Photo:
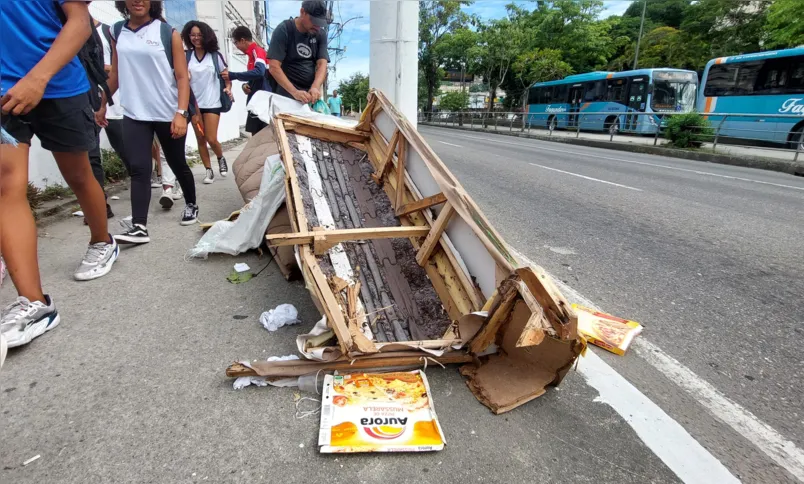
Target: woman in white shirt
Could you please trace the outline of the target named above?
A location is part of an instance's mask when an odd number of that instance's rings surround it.
[[[217,156],[220,175],[224,177],[228,174],[228,168],[217,134],[220,118],[223,108],[222,97],[227,96],[230,102],[233,98],[231,91],[231,81],[224,81],[221,74],[227,71],[227,65],[219,50],[218,40],[213,30],[208,24],[198,21],[190,21],[183,27],[182,38],[188,50],[186,54],[190,76],[190,85],[199,109],[192,123],[198,143],[199,153],[206,170],[206,177],[203,182],[209,184],[214,181],[214,172],[211,168],[210,156],[207,146],[207,142]]]
[[[130,165],[131,185],[132,220],[126,233],[114,236],[119,243],[140,244],[149,242],[147,219],[151,196],[151,147],[155,133],[158,138],[166,159],[184,193],[186,204],[181,220],[182,226],[197,223],[198,211],[193,174],[186,162],[185,149],[190,91],[188,71],[180,35],[162,20],[162,3],[148,0],[127,0],[114,2],[126,20],[113,26],[112,45],[113,55],[109,86],[113,93],[120,87],[120,103],[123,113],[124,148]]]

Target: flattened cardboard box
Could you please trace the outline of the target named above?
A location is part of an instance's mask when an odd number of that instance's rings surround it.
[[[361,373],[349,375],[326,375],[324,382],[319,440],[320,452],[325,453],[394,452],[418,452],[442,450],[445,445],[445,440],[430,399],[429,387],[424,372],[418,371],[377,374]]]

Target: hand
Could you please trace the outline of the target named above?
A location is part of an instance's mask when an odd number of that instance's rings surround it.
[[[309,93],[305,91],[298,90],[294,90],[291,94],[292,94],[293,98],[300,102],[307,104],[311,103],[311,97]]]
[[[234,99],[233,93],[232,93],[230,88],[224,88],[224,93],[226,93],[232,102]]]
[[[250,95],[251,91],[251,89],[249,85],[247,84],[242,84],[242,88],[243,92],[247,95]]]
[[[36,107],[42,99],[48,80],[43,80],[33,79],[26,76],[9,89],[0,99],[1,110],[3,114],[10,114],[17,115],[26,114]]]
[[[99,110],[95,112],[95,121],[97,125],[104,128],[108,126],[108,121],[106,118],[107,106],[104,104]]]
[[[176,139],[180,138],[186,135],[187,129],[187,120],[182,114],[176,113],[171,124],[171,133],[173,138]]]
[[[196,113],[192,118],[192,123],[195,125],[202,125],[203,123],[202,115],[198,112],[196,112]]]
[[[229,82],[230,80],[229,72],[228,69],[224,69],[221,73],[221,77],[224,81]]]
[[[319,88],[315,87],[311,87],[309,91],[309,93],[311,97],[312,98],[310,102],[314,102],[322,98],[321,93],[321,92]]]

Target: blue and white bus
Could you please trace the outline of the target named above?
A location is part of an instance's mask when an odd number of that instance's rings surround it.
[[[698,84],[697,74],[693,71],[665,68],[656,68],[619,72],[594,72],[569,76],[561,80],[537,83],[530,87],[528,101],[528,118],[533,126],[552,128],[567,128],[604,131],[615,130],[633,133],[654,134],[661,125],[661,113],[689,112],[694,110]],[[637,115],[633,113],[655,113],[655,116]],[[584,112],[604,114],[584,115]]]
[[[735,138],[757,140],[795,145],[804,126],[804,47],[791,49],[717,58],[707,63],[702,80],[702,88],[698,98],[698,109],[701,113],[746,114],[757,114],[757,117],[740,117],[708,116],[714,128],[719,127],[719,135]],[[763,116],[770,114],[798,115],[798,118],[774,118]]]

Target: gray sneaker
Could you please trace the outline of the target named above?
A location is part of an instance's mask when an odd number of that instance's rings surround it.
[[[0,314],[0,332],[6,341],[8,349],[26,344],[35,338],[56,327],[61,320],[51,297],[45,294],[46,304],[38,301],[32,302],[24,297],[18,297],[16,301],[5,307]]]
[[[120,250],[116,241],[112,237],[112,243],[103,242],[89,245],[86,253],[79,267],[74,274],[74,278],[79,281],[89,281],[103,276],[110,272],[114,263],[118,258]]]

